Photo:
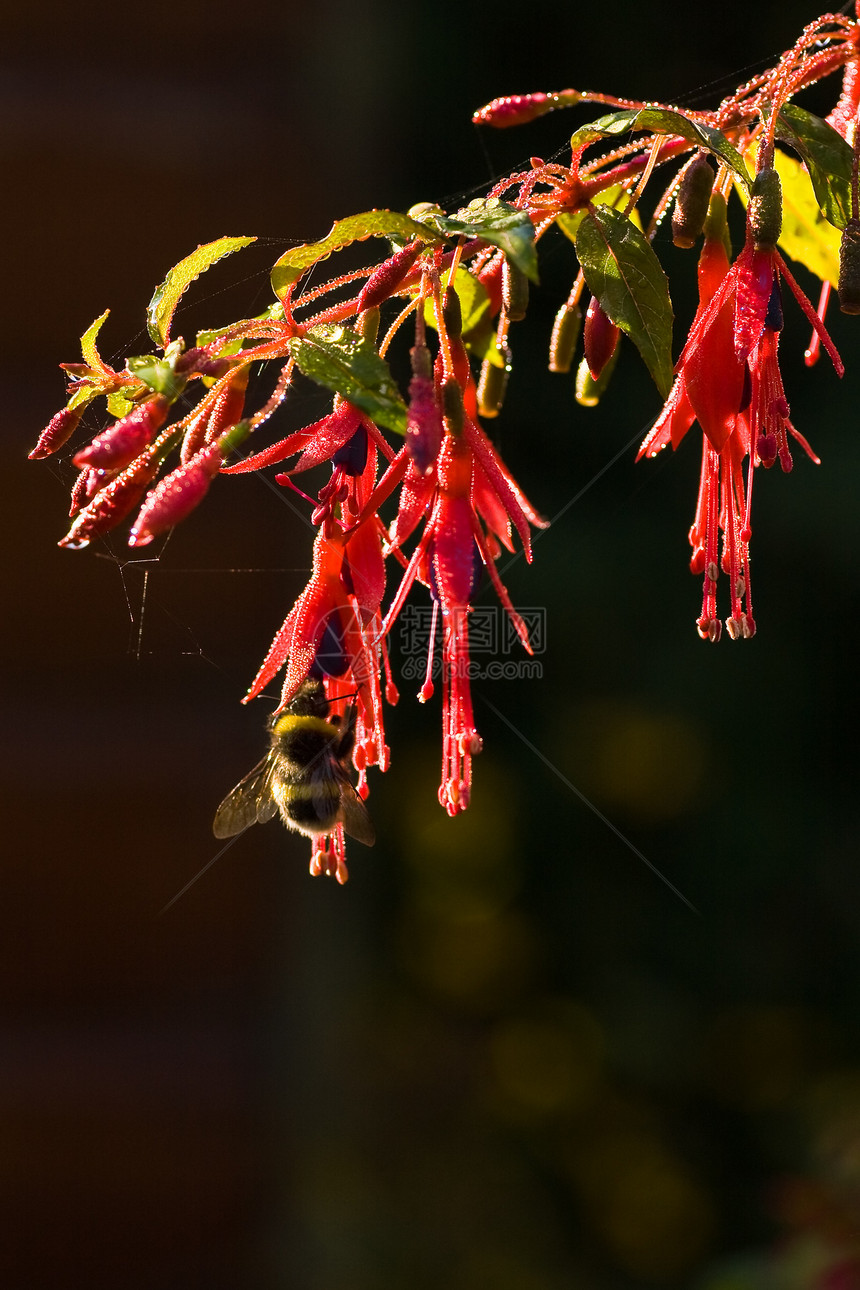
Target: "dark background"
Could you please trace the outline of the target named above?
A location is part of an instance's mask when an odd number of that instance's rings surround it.
[[[793,417],[824,460],[757,478],[753,572],[758,637],[748,644],[703,645],[692,626],[700,603],[685,544],[698,480],[697,431],[675,456],[633,466],[634,446],[660,402],[629,346],[603,404],[591,414],[574,405],[570,379],[546,374],[543,346],[575,267],[568,244],[548,242],[541,288],[514,339],[516,375],[494,438],[534,504],[557,521],[505,575],[515,604],[547,608],[543,682],[478,684],[475,709],[485,741],[470,812],[450,822],[437,806],[439,703],[420,710],[408,684],[389,722],[393,769],[371,779],[377,848],[351,847],[349,886],[308,879],[306,844],[272,825],[244,836],[169,909],[159,912],[217,853],[209,822],[220,798],[262,752],[265,707],[237,703],[309,569],[310,531],[258,477],[225,481],[165,547],[129,558],[120,536],[78,554],[60,550],[71,464],[25,462],[39,430],[64,400],[57,362],[76,360],[80,332],[110,304],[100,344],[108,357],[144,351],[143,312],[155,283],[200,241],[257,232],[261,243],[210,272],[178,331],[263,309],[269,266],[291,241],[315,240],[346,213],[436,199],[452,209],[536,151],[549,158],[587,109],[501,136],[470,126],[471,111],[497,94],[573,86],[707,106],[775,56],[815,14],[803,4],[563,7],[510,4],[441,6],[153,3],[139,12],[38,2],[4,9],[0,78],[4,272],[3,710],[0,1029],[0,1256],[8,1287],[311,1290],[546,1290],[767,1284],[778,1271],[798,1286],[819,1286],[856,1247],[860,1165],[858,826],[856,809],[857,339],[841,316],[831,319],[849,375],[801,364],[808,333],[791,302],[782,353]],[[693,260],[672,251],[662,233],[679,320],[691,316]],[[698,908],[695,914],[577,796],[583,794]],[[304,424],[318,406],[300,389],[281,427]],[[833,99],[814,90],[806,105],[826,113]]]

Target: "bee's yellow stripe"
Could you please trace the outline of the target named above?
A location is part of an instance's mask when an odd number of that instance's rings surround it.
[[[340,787],[336,781],[318,781],[312,784],[279,783],[274,790],[276,797],[281,799],[285,802],[296,801],[305,801],[315,799],[340,799]]]
[[[340,732],[336,726],[321,718],[308,715],[299,715],[287,713],[278,719],[273,728],[273,734],[278,737],[299,729],[319,733],[331,739],[337,738]]]

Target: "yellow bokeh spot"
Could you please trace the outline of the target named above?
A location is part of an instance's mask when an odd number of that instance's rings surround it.
[[[702,1055],[703,1071],[710,1086],[721,1099],[753,1111],[780,1106],[794,1098],[802,1089],[826,1037],[812,1015],[798,1008],[770,1006],[747,1006],[726,1011],[717,1017],[705,1038]]]
[[[580,1110],[591,1098],[601,1070],[604,1046],[603,1032],[586,1008],[564,1000],[546,1016],[508,1018],[498,1023],[490,1039],[489,1055],[494,1081],[505,1108],[522,1118],[537,1119],[565,1110]]]
[[[704,1256],[715,1233],[716,1217],[713,1203],[703,1187],[693,1179],[682,1163],[652,1136],[639,1132],[623,1132],[599,1139],[590,1150],[579,1155],[576,1182],[593,1222],[617,1264],[632,1275],[654,1281],[681,1277],[695,1267]]]
[[[517,786],[496,766],[479,764],[480,779],[470,809],[450,819],[430,794],[422,805],[411,801],[408,832],[404,831],[401,854],[411,877],[410,901],[429,915],[455,921],[473,922],[493,917],[510,904],[520,889],[521,871],[517,849]]]
[[[537,953],[533,929],[524,917],[511,910],[494,916],[474,921],[450,920],[418,912],[404,919],[401,929],[402,953],[409,969],[421,984],[433,994],[468,1011],[494,1011],[507,1005],[510,999],[519,997],[531,979]]]
[[[629,815],[650,823],[670,819],[695,804],[704,784],[706,757],[702,742],[691,724],[678,715],[608,702],[589,705],[581,718],[580,729],[587,732],[589,752],[586,762],[588,789],[601,803],[624,807]]]

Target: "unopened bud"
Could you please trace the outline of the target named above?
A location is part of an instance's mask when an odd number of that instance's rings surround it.
[[[676,196],[672,219],[672,230],[673,242],[677,247],[687,249],[693,247],[704,228],[715,178],[715,173],[706,153],[700,152],[686,167]]]
[[[84,509],[79,512],[66,536],[60,541],[59,546],[74,549],[85,547],[94,538],[110,530],[120,523],[138,503],[157,472],[158,464],[150,455],[143,455],[120,474],[115,477],[100,490]]]
[[[505,257],[502,268],[502,300],[508,319],[512,322],[521,320],[525,317],[529,300],[529,284],[528,279],[523,271]]]
[[[477,391],[478,410],[481,416],[491,418],[497,416],[503,404],[511,368],[511,352],[507,344],[500,349],[505,365],[499,366],[491,362],[488,356],[482,364]]]
[[[712,243],[718,241],[722,242],[728,258],[731,259],[732,253],[731,241],[728,227],[726,198],[719,192],[714,192],[711,197],[704,229],[705,243]]]
[[[41,433],[36,445],[28,455],[30,459],[41,459],[50,455],[55,452],[66,443],[76,428],[82,416],[83,406],[76,408],[63,408],[52,418]]]
[[[173,527],[188,515],[202,500],[223,462],[223,455],[219,444],[213,443],[205,447],[189,461],[164,478],[152,492],[142,508],[129,534],[129,545],[135,547],[147,545],[160,533]]]
[[[582,314],[578,306],[565,303],[558,312],[555,318],[550,341],[549,356],[549,368],[550,372],[565,373],[570,371],[582,324]]]
[[[838,290],[840,309],[847,314],[860,314],[860,220],[849,219],[843,231],[840,247],[840,256]]]
[[[79,468],[90,466],[100,469],[124,469],[147,447],[156,432],[165,422],[169,406],[168,400],[159,394],[145,403],[138,406],[98,436],[88,445],[75,454],[73,461]]]
[[[453,339],[462,337],[462,314],[461,305],[458,293],[449,286],[445,292],[443,300],[443,318],[448,337]]]
[[[550,96],[542,92],[525,95],[513,95],[497,98],[476,111],[473,115],[472,122],[477,125],[490,125],[496,128],[505,128],[529,122],[551,110],[554,105]]]
[[[597,297],[593,295],[587,309],[583,336],[586,362],[593,379],[597,381],[616,349],[619,337],[619,329],[610,319],[601,306]]]
[[[581,406],[592,407],[598,404],[608,385],[618,359],[620,347],[616,346],[614,353],[604,367],[598,379],[594,378],[589,370],[587,361],[584,357],[578,366],[575,383],[575,399]]]
[[[358,298],[357,311],[361,313],[379,305],[393,294],[415,262],[423,247],[421,241],[416,241],[396,252],[382,263],[369,277]]]
[[[782,197],[780,180],[777,171],[771,167],[765,167],[758,172],[753,183],[748,208],[748,224],[757,250],[774,250],[780,237],[782,226]]]

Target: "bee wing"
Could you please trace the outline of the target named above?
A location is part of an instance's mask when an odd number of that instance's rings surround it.
[[[213,823],[213,832],[218,839],[231,837],[256,823],[269,821],[277,813],[277,805],[271,793],[271,779],[276,764],[270,752],[230,791],[218,808]]]
[[[376,837],[374,826],[364,803],[347,777],[345,771],[338,775],[340,790],[340,808],[338,814],[339,821],[343,824],[346,833],[366,846],[373,846]]]

